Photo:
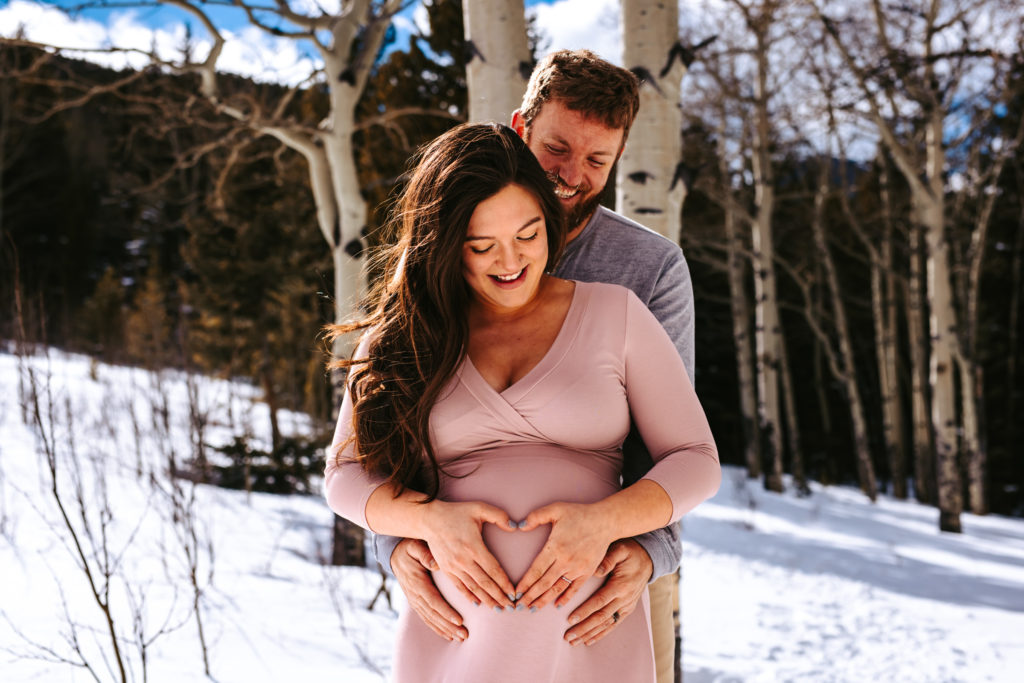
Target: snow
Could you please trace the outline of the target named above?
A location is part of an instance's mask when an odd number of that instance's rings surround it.
[[[1024,670],[1024,519],[963,515],[964,534],[939,533],[936,509],[882,496],[874,505],[853,488],[812,485],[811,497],[766,492],[737,469],[727,466],[721,491],[685,518],[682,596],[686,681],[1017,681]],[[53,660],[74,657],[68,643],[73,631],[101,681],[119,679],[106,630],[53,499],[43,443],[22,406],[30,370],[39,392],[42,420],[57,456],[59,486],[73,525],[84,530],[74,493],[79,489],[97,548],[104,545],[98,532],[104,519],[113,568],[110,594],[130,680],[142,681],[140,654],[129,617],[134,600],[147,638],[147,681],[203,681],[203,661],[194,617],[181,515],[172,514],[164,470],[171,453],[179,460],[191,453],[189,399],[211,417],[204,440],[219,445],[238,433],[266,441],[266,410],[253,387],[243,383],[111,366],[51,350],[21,359],[0,347],[0,673],[3,681],[92,681],[85,669]],[[182,501],[192,494],[202,618],[213,677],[218,681],[385,681],[397,616],[382,599],[367,609],[382,580],[374,569],[325,567],[331,536],[331,515],[320,497],[250,494],[181,482]],[[287,414],[281,424],[291,434],[310,429],[303,415]],[[405,609],[399,589],[389,581],[395,609]],[[165,402],[169,419],[164,427],[159,408]],[[99,515],[105,498],[111,514]]]

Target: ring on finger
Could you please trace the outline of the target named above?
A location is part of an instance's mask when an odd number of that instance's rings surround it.
[[[614,611],[612,615],[613,623],[617,623],[620,619],[620,615],[618,611]]]
[[[573,581],[569,579],[563,575],[559,578],[571,585],[573,582]]]

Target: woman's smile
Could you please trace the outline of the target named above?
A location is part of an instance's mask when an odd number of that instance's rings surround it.
[[[507,275],[491,275],[490,277],[494,279],[499,286],[510,287],[518,286],[520,284],[524,281],[528,266],[525,266],[517,272]]]

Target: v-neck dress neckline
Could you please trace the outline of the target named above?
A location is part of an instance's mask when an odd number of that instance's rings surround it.
[[[512,406],[523,398],[558,366],[570,349],[578,331],[586,308],[585,303],[588,292],[580,291],[587,289],[577,282],[569,306],[562,324],[551,345],[542,357],[525,375],[500,392],[489,384],[476,367],[467,353],[459,370],[460,377],[476,395],[484,394],[500,398],[502,402]]]

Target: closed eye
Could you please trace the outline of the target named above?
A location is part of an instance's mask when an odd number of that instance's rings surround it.
[[[493,244],[485,248],[478,248],[470,246],[471,251],[476,254],[482,254],[486,253],[492,249]]]
[[[532,235],[526,236],[522,236],[516,238],[520,241],[527,242],[536,239],[540,231],[536,231]]]

